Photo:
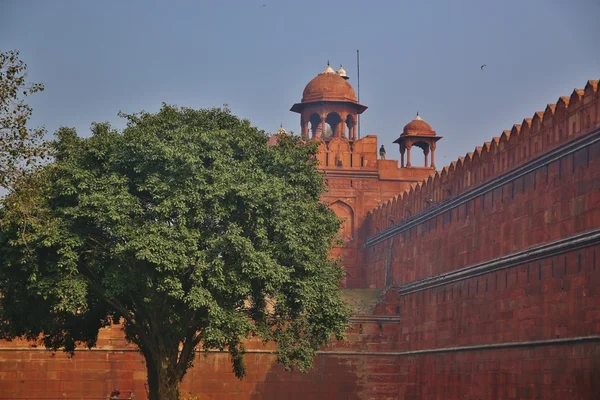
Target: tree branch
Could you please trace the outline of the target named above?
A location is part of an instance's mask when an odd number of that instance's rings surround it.
[[[176,370],[178,375],[182,375],[186,372],[188,363],[191,355],[195,350],[197,344],[197,340],[200,336],[194,328],[190,327],[185,339],[184,346],[179,356],[178,361],[176,365]],[[191,318],[192,322],[196,316],[196,310],[195,309]]]
[[[151,338],[145,330],[143,326],[138,323],[134,315],[129,312],[129,310],[117,301],[107,296],[103,289],[99,287],[95,281],[91,278],[84,274],[80,274],[86,281],[91,289],[98,295],[100,299],[104,301],[112,307],[121,314],[126,321],[136,330],[142,341],[146,341],[150,346],[149,347],[151,348],[153,344]]]

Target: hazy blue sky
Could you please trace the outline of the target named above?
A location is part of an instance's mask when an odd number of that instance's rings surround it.
[[[81,135],[88,135],[90,122],[107,120],[119,127],[124,126],[116,112],[156,111],[162,102],[197,108],[228,104],[234,113],[250,119],[256,126],[272,132],[282,123],[289,130],[299,131],[299,116],[288,109],[301,98],[304,86],[325,67],[328,58],[336,69],[342,62],[356,89],[356,48],[361,50],[361,102],[369,106],[361,121],[362,134],[377,134],[387,149],[388,159],[400,157],[393,141],[417,111],[445,138],[438,144],[438,168],[509,128],[577,87],[582,88],[588,79],[600,79],[600,3],[596,0],[508,0],[334,1],[216,0],[212,1],[88,0],[0,0],[0,49],[18,49],[29,67],[31,80],[45,82],[47,91],[33,98],[34,122],[53,131],[60,125],[75,126]]]

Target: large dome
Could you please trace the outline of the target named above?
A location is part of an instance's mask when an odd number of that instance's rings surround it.
[[[302,102],[329,101],[357,102],[356,94],[349,82],[337,73],[328,65],[324,72],[321,73],[307,84],[303,92]]]
[[[428,123],[423,120],[418,114],[411,122],[404,126],[402,136],[434,136],[437,134]]]

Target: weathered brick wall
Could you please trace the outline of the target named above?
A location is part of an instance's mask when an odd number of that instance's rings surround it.
[[[392,287],[387,292],[385,300],[375,309],[378,314],[394,314],[400,316],[400,325],[393,351],[424,353],[411,355],[411,363],[404,356],[397,360],[397,376],[392,379],[398,386],[398,399],[597,399],[600,388],[600,229],[587,236],[587,246],[582,238],[564,243],[564,248],[584,246],[567,252],[546,245],[534,257],[535,251],[520,253],[521,258],[536,258],[528,263],[501,264],[494,270],[484,274],[475,267],[456,275],[421,281],[413,285]],[[560,253],[544,257],[543,252]]]

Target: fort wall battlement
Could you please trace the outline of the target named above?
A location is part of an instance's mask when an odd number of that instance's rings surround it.
[[[570,98],[561,97],[556,105],[549,105],[544,113],[538,113],[485,145],[432,175],[406,192],[379,206],[368,214],[364,230],[366,246],[365,276],[370,287],[382,287],[406,284],[505,255],[527,247],[557,239],[600,226],[600,202],[597,187],[600,176],[600,108],[598,81],[589,81],[584,90],[575,90]]]
[[[561,96],[556,104],[548,104],[545,110],[534,113],[533,118],[525,118],[520,125],[516,124],[509,130],[487,142],[431,175],[424,181],[416,184],[409,190],[378,206],[369,214],[369,237],[430,207],[471,189],[532,160],[600,126],[600,94],[598,90],[599,80],[589,80],[584,89],[575,89],[570,97]]]

